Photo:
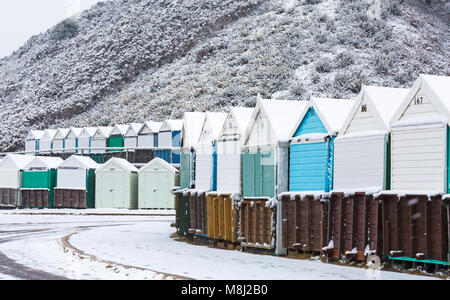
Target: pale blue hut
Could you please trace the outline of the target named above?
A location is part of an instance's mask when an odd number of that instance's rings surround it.
[[[289,177],[289,191],[323,191],[327,192],[333,189],[334,149],[334,140],[342,127],[354,104],[353,100],[318,98],[312,98],[309,108],[299,121],[293,132],[290,144]]]

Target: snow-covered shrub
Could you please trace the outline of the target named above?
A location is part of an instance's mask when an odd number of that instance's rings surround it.
[[[339,68],[345,68],[354,64],[354,59],[352,55],[350,53],[346,52],[342,52],[338,54],[337,54],[334,61],[336,67]]]
[[[318,4],[322,2],[322,0],[304,0],[304,3],[307,4]]]
[[[77,36],[79,30],[78,25],[77,23],[70,19],[67,19],[59,23],[51,30],[50,34],[50,38],[53,40],[61,41],[62,40],[71,39]]]
[[[344,72],[335,74],[334,83],[340,95],[350,92],[355,94],[359,92],[363,83],[363,76],[359,73],[352,71],[346,71]]]
[[[316,63],[315,70],[320,73],[328,73],[332,71],[333,67],[329,60],[327,59],[322,59],[317,62]]]

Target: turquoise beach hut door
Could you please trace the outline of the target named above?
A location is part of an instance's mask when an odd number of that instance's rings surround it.
[[[329,160],[330,156],[329,142],[322,139],[322,141],[309,142],[296,144],[291,145],[290,174],[290,184],[289,191],[324,191],[328,192],[330,188],[329,180],[330,176],[329,172],[330,166]]]
[[[332,188],[332,151],[333,139],[330,139],[327,135],[328,132],[313,108],[310,108],[302,121],[295,134],[290,146],[289,179],[289,191],[324,191],[329,192]]]

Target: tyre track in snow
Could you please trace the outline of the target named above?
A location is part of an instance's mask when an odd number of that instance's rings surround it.
[[[40,235],[44,237],[60,233],[65,236],[66,236],[68,232],[79,231],[104,227],[121,226],[138,223],[139,221],[128,222],[120,221],[120,224],[89,225],[85,226],[81,226],[77,224],[75,226],[61,229],[50,228],[30,229],[25,229],[5,231],[6,230],[0,231],[0,244],[21,240],[35,238]],[[0,252],[0,273],[14,278],[25,280],[70,280],[69,278],[40,270],[21,264],[10,258],[1,251]],[[39,224],[32,224],[35,225],[43,225],[44,223]],[[55,225],[51,224],[45,223],[45,225]],[[19,224],[22,225],[32,225],[30,224]],[[167,274],[167,276],[176,277],[171,275]]]
[[[86,257],[92,260],[106,264],[111,265],[119,266],[128,269],[134,269],[142,271],[149,271],[154,273],[158,275],[161,275],[163,280],[171,279],[180,280],[193,280],[195,279],[177,275],[156,271],[149,269],[133,266],[123,264],[116,262],[101,259],[93,255],[88,254],[72,245],[69,240],[72,236],[81,233],[79,232],[75,232],[65,236],[61,239],[61,243],[66,251],[68,250],[82,257]]]
[[[43,271],[38,270],[18,263],[14,260],[7,257],[4,253],[0,251],[0,273],[14,278],[26,280],[68,280],[68,278],[61,276],[56,275]],[[32,235],[47,232],[51,229],[37,229],[33,230],[18,230],[17,232],[3,231],[0,233],[12,235],[5,238],[0,238],[0,244],[13,241],[19,239],[26,238],[27,235]]]

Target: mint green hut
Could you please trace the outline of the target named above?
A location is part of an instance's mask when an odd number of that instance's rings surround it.
[[[57,183],[57,167],[64,161],[60,158],[56,157],[36,157],[24,168],[23,177],[23,183],[21,191],[22,195],[22,201],[23,207],[34,208],[54,208],[54,189]]]
[[[96,170],[96,191],[95,208],[111,208],[134,209],[138,209],[138,169],[124,159],[118,158],[112,158]]]

